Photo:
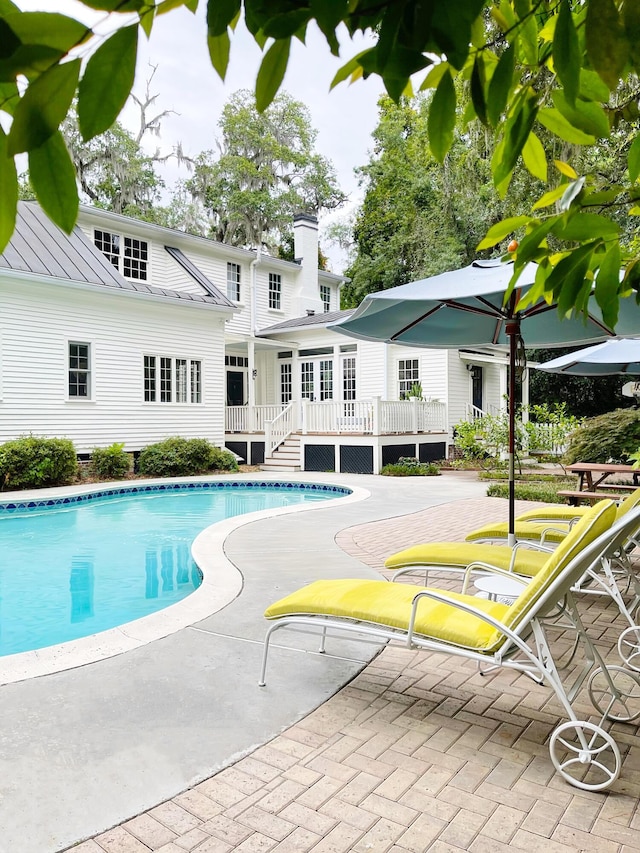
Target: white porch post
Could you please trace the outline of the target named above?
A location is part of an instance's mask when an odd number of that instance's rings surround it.
[[[334,378],[333,383],[333,399],[337,401],[342,401],[344,393],[344,385],[342,371],[342,365],[339,344],[334,344],[333,349],[333,374]]]
[[[248,343],[248,429],[251,433],[255,431],[255,387],[256,383],[255,350],[255,343],[251,339]]]
[[[380,396],[374,396],[373,401],[372,431],[373,436],[379,436],[381,433],[381,400]]]
[[[301,430],[302,434],[307,434],[308,430],[308,414],[307,409],[309,401],[306,398],[301,400],[300,404],[301,416]]]

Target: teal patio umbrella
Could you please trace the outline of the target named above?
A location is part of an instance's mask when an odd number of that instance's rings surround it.
[[[513,264],[494,260],[475,262],[464,268],[367,295],[358,308],[347,318],[329,325],[332,329],[353,338],[418,347],[459,349],[474,346],[509,345],[509,542],[514,544],[515,514],[515,378],[518,362],[523,363],[524,344],[533,348],[548,348],[598,342],[617,335],[640,335],[640,308],[634,303],[624,312],[615,330],[605,324],[595,299],[591,299],[587,316],[559,318],[556,304],[540,300],[522,310],[518,310],[518,302],[534,281],[537,268],[534,264],[526,265],[515,289],[505,304],[506,289],[513,273]]]
[[[536,369],[551,373],[580,376],[589,376],[593,377],[616,374],[640,375],[640,339],[622,338],[613,338],[597,345],[581,349],[571,353],[537,365]]]

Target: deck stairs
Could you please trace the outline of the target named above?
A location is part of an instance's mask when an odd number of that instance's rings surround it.
[[[273,453],[270,457],[266,457],[264,462],[260,466],[261,470],[270,471],[296,472],[301,471],[301,459],[300,436],[292,433]]]

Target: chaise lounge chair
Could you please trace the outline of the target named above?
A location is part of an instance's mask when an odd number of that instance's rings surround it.
[[[552,763],[567,782],[584,790],[601,790],[610,786],[620,773],[621,757],[615,741],[602,725],[605,719],[628,721],[636,716],[628,706],[629,699],[637,700],[640,687],[636,676],[619,667],[608,670],[585,632],[573,600],[571,586],[590,567],[614,553],[628,537],[630,528],[640,523],[640,511],[615,522],[615,505],[607,499],[590,508],[553,553],[546,555],[546,560],[532,581],[522,580],[523,591],[510,605],[480,599],[466,594],[374,580],[339,580],[314,582],[269,606],[264,616],[273,622],[266,633],[259,685],[264,686],[270,641],[275,631],[285,628],[316,629],[322,633],[320,652],[324,652],[327,631],[351,632],[385,641],[399,640],[407,647],[452,655],[527,673],[540,681],[546,681],[554,691],[569,720],[554,729],[549,746]],[[545,636],[544,621],[564,596],[566,611],[586,651],[586,664],[568,688],[563,684]],[[592,701],[602,717],[599,724],[578,719],[571,704],[590,672],[588,688]],[[493,573],[510,575],[500,568],[492,568]]]
[[[451,572],[464,574],[463,593],[473,577],[495,567],[525,577],[534,577],[545,563],[549,553],[565,538],[579,520],[588,515],[592,508],[557,507],[558,510],[582,510],[551,545],[548,539],[545,545],[533,538],[518,541],[514,547],[477,541],[424,543],[410,547],[391,555],[385,562],[385,567],[396,572],[394,581],[405,575],[422,575],[427,585],[430,572]],[[640,493],[639,488],[616,508],[616,519],[638,518],[637,524],[628,524],[628,535],[616,554],[599,565],[593,565],[574,584],[573,591],[590,595],[607,595],[613,599],[629,627],[621,633],[618,643],[618,651],[623,662],[632,669],[640,672],[640,582],[628,556],[638,544]],[[618,586],[621,573],[624,581],[623,589],[633,591],[633,598],[628,604]],[[518,522],[526,516],[533,518],[535,513],[546,514],[547,508],[531,510],[519,517]],[[480,529],[499,531],[503,526],[499,523]],[[534,523],[526,520],[521,523],[521,530]]]
[[[569,529],[588,512],[589,507],[575,507],[558,505],[529,510],[517,517],[515,527],[516,541],[534,542],[553,547],[565,537]],[[494,522],[485,525],[467,534],[465,540],[471,542],[486,542],[507,541],[509,532],[507,522]],[[621,517],[640,504],[640,487],[621,501],[617,509],[617,519]]]

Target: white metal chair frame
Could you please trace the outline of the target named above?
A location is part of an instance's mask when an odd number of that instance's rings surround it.
[[[553,689],[569,720],[558,726],[552,734],[549,745],[551,759],[556,769],[567,782],[583,790],[599,791],[609,787],[619,776],[622,761],[619,749],[613,737],[602,727],[605,720],[630,722],[640,715],[630,707],[631,703],[640,703],[640,678],[621,667],[607,667],[584,629],[571,590],[577,576],[581,578],[587,567],[611,560],[640,518],[640,510],[630,513],[582,550],[566,567],[522,616],[517,625],[511,628],[470,604],[450,598],[444,591],[418,588],[413,600],[408,630],[404,631],[383,624],[321,614],[292,614],[278,617],[268,629],[265,636],[259,686],[265,687],[268,655],[273,634],[283,628],[310,628],[320,631],[322,636],[319,652],[324,653],[328,631],[353,632],[386,642],[401,640],[407,648],[447,654],[476,661],[480,666],[492,665],[508,668],[531,675],[537,682],[545,681]],[[472,650],[416,633],[414,627],[419,605],[425,599],[445,603],[486,622],[504,635],[504,642],[492,653]],[[569,688],[564,686],[545,634],[544,624],[560,600],[566,601],[565,610],[585,650],[585,664]],[[588,693],[601,718],[598,723],[578,719],[571,704],[588,677]],[[587,781],[584,777],[587,770],[594,770],[600,774],[596,781]],[[505,570],[487,567],[493,573],[509,575]]]

